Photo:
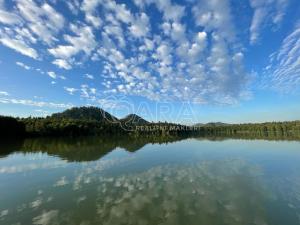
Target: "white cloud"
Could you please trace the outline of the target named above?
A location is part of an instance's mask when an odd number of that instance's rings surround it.
[[[71,95],[72,95],[79,90],[75,88],[65,87],[63,88]]]
[[[94,16],[90,14],[89,14],[87,15],[86,16],[86,21],[90,22],[94,27],[98,28],[102,25],[102,21],[100,17]]]
[[[286,13],[286,10],[289,3],[289,0],[277,0],[275,4],[276,6],[275,5],[276,10],[275,8],[275,13],[273,14],[272,19],[273,24],[278,25],[281,23]]]
[[[155,4],[155,5],[159,11],[163,14],[163,18],[166,20],[175,21],[179,21],[184,15],[185,11],[185,7],[177,4],[171,4],[173,3],[169,0],[134,0],[134,2],[139,8],[144,9],[146,5],[148,5]]]
[[[72,67],[66,60],[62,59],[56,59],[52,62],[55,66],[56,65],[60,68],[68,70],[70,70]]]
[[[29,44],[36,44],[37,42],[37,38],[33,35],[35,34],[31,33],[29,29],[25,27],[15,27],[14,32],[15,30],[16,34],[15,36],[19,37],[18,38],[23,40]]]
[[[84,76],[85,78],[93,80],[94,78],[94,76],[90,74],[85,74]]]
[[[200,42],[205,42],[207,38],[207,33],[205,32],[199,32],[198,34],[198,38]]]
[[[27,70],[33,69],[31,67],[21,62],[16,62],[16,66],[17,65]]]
[[[63,59],[67,59],[78,53],[80,50],[81,49],[77,49],[77,45],[76,47],[71,45],[60,45],[55,48],[52,49],[48,49],[50,53],[56,57],[63,58]],[[62,59],[57,59],[60,60]]]
[[[1,34],[0,35],[0,43],[1,43],[6,46],[22,54],[30,57],[36,59],[38,58],[38,54],[35,49],[32,48],[27,45],[24,41],[15,39],[12,38],[7,36],[3,33]],[[2,33],[1,29],[0,30]]]
[[[9,24],[7,25],[12,25],[17,24],[21,22],[21,18],[15,14],[11,13],[5,11],[0,9],[0,23]]]
[[[0,96],[9,96],[8,92],[4,91],[0,91]]]
[[[27,21],[27,25],[31,31],[39,37],[43,41],[48,44],[51,44],[52,42],[57,40],[55,36],[59,30],[63,28],[65,22],[63,16],[58,13],[53,7],[46,3],[39,5],[33,1],[29,0],[17,0],[17,4],[16,4],[21,16]]]
[[[186,40],[185,34],[186,30],[184,25],[180,23],[176,22],[173,22],[172,25],[171,36],[173,40],[183,42]]]
[[[128,24],[133,21],[133,17],[130,11],[127,9],[125,4],[118,4],[114,1],[106,1],[104,4],[105,7],[109,10],[113,11],[116,15],[117,19],[122,22]]]
[[[103,41],[107,43],[103,44],[107,46],[111,45],[111,39],[109,38],[113,38],[118,40],[118,44],[120,47],[124,47],[125,45],[125,41],[123,33],[124,33],[122,26],[121,26],[118,22],[113,25],[107,24],[109,25],[104,26],[104,31],[102,35],[104,40]],[[115,46],[114,43],[113,46]]]
[[[85,13],[85,19],[87,22],[92,24],[95,28],[99,28],[102,24],[102,22],[101,18],[97,15],[97,12],[96,7],[102,2],[98,0],[89,1],[91,0],[84,0],[81,7],[82,11],[86,12]]]
[[[166,65],[170,65],[172,62],[171,48],[170,47],[167,43],[162,43],[157,49],[157,57],[160,61],[163,66]]]
[[[81,93],[81,97],[89,99],[93,99],[94,98],[90,95],[94,95],[93,94],[91,91],[91,90],[87,84],[83,84],[82,86],[81,84],[81,90],[80,88]]]
[[[163,13],[163,17],[167,20],[171,20],[176,21],[180,20],[183,16],[185,11],[185,7],[176,4],[172,4],[170,0],[165,0],[153,1],[151,0],[147,2],[154,3],[155,3],[158,9]]]
[[[122,48],[112,47],[117,45],[104,46],[98,51],[98,55],[105,63],[103,74],[109,78],[102,85],[108,89],[105,93],[119,93],[142,96],[154,100],[168,100],[191,101],[195,103],[211,103],[232,104],[242,97],[249,81],[243,67],[243,54],[236,40],[236,31],[231,13],[229,1],[199,1],[191,7],[195,20],[196,29],[186,26],[181,20],[185,12],[190,9],[173,4],[169,1],[155,2],[151,0],[134,2],[144,11],[152,4],[156,6],[163,16],[160,30],[152,31],[147,37],[142,40],[140,45],[128,38],[126,46],[136,45],[130,49],[133,55],[129,56]],[[178,10],[171,13],[168,9],[174,9],[173,5]]]
[[[59,68],[69,70],[78,65],[83,69],[96,61],[103,65],[102,76],[103,93],[108,93],[142,96],[155,101],[163,100],[222,103],[235,102],[243,95],[243,91],[248,81],[243,65],[243,49],[238,40],[229,0],[191,1],[185,4],[175,3],[170,0],[157,0],[134,1],[137,6],[132,8],[130,4],[120,4],[113,0],[86,0],[82,1],[74,0],[64,3],[77,18],[76,22],[66,21],[59,11],[61,7],[55,8],[59,3],[53,0],[49,3],[27,0],[15,0],[16,4],[10,12],[20,17],[22,23],[1,28],[0,42],[21,53],[36,59],[40,58],[45,60],[50,57],[45,55],[44,47],[51,58],[51,62]],[[94,101],[99,92],[89,84],[82,84],[78,89],[65,87],[65,91],[71,94],[78,92],[82,98]],[[47,75],[54,79],[65,79],[52,71],[48,71]],[[85,74],[84,78],[93,79],[93,75]],[[39,57],[36,49],[41,49]],[[149,12],[155,8],[155,13]],[[151,17],[157,14],[156,18]]]
[[[90,90],[91,94],[95,95],[97,93],[97,89],[95,88],[90,88]]]
[[[70,1],[65,1],[65,2],[72,13],[76,15],[78,14],[80,8],[80,4],[82,4],[78,1],[80,0],[68,0]]]
[[[199,59],[203,58],[203,51],[206,49],[207,45],[207,33],[205,32],[198,32],[195,36],[191,43],[190,43],[186,41],[180,44],[176,51],[178,56],[185,60],[187,60],[188,64],[199,61]],[[186,62],[185,65],[187,65]]]
[[[82,3],[81,9],[86,12],[93,12],[98,5],[99,4],[101,3],[101,0],[91,0],[93,1],[88,0],[84,0]]]
[[[271,0],[267,1],[261,0],[250,0],[250,4],[254,11],[254,12],[250,28],[250,42],[251,44],[255,44],[259,39],[260,33],[263,27],[267,25],[271,22],[272,26],[273,25],[279,26],[285,14],[285,11],[289,2],[289,0]]]
[[[217,31],[219,35],[228,40],[229,41],[233,41],[235,38],[235,30],[232,16],[230,6],[230,2],[227,0],[220,1],[214,0],[208,1],[204,0],[200,0],[197,5],[194,6],[192,10],[196,21],[195,21],[198,26],[202,26],[206,32]]]
[[[150,25],[149,24],[149,19],[148,17],[145,13],[141,13],[141,14],[132,24],[129,28],[129,29],[131,33],[134,37],[140,37],[147,36],[147,33],[148,35]]]
[[[81,52],[83,52],[87,55],[90,55],[91,53],[95,48],[97,44],[91,27],[87,26],[85,26],[79,27],[73,24],[72,23],[70,27],[74,34],[76,35],[73,36],[69,35],[64,35],[64,39],[69,44],[65,45],[58,45],[57,47],[49,49],[48,50],[53,56],[58,58],[54,61],[58,63],[55,65],[61,66],[65,66],[65,68],[70,68],[71,65],[73,61],[72,57]]]
[[[89,92],[89,90],[88,85],[84,85],[86,84],[82,85],[81,86],[81,97],[85,98],[89,98],[90,97]]]
[[[265,69],[262,83],[262,87],[273,88],[281,92],[293,92],[294,90],[298,90],[300,83],[300,26],[296,26],[293,32],[290,33],[283,41],[280,47],[277,51],[270,55],[270,61],[269,65]]]
[[[30,106],[42,107],[53,108],[70,108],[73,106],[72,104],[56,103],[51,102],[37,101],[30,100],[26,99],[22,99],[8,98],[0,97],[0,103],[7,104],[14,104]]]
[[[90,86],[86,84],[82,84],[80,87],[80,97],[90,101],[96,101],[97,89],[95,88],[88,87]]]
[[[52,79],[56,79],[57,78],[57,74],[55,72],[51,71],[47,72],[48,76],[52,78]]]

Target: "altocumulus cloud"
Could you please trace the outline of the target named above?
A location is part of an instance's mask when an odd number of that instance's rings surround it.
[[[100,89],[103,94],[122,94],[130,96],[141,96],[151,100],[160,101],[189,101],[193,103],[232,104],[249,95],[249,76],[244,67],[244,59],[245,51],[239,37],[230,0],[190,0],[177,2],[169,0],[133,0],[125,4],[114,0],[97,0],[48,1],[16,0],[10,3],[0,0],[0,44],[12,49],[21,54],[38,60],[43,59],[63,70],[72,70],[79,66],[83,68],[96,65],[102,78]],[[253,45],[259,38],[261,29],[264,25],[263,21],[267,19],[275,26],[283,20],[288,0],[272,0],[265,4],[258,0],[248,0],[254,12],[254,16],[249,27],[250,40]],[[83,84],[76,88],[64,88],[68,93],[73,94],[78,91],[81,97],[88,98],[97,93],[96,89]],[[58,77],[64,79],[51,71],[46,73],[53,79]],[[13,101],[23,105],[23,100],[5,99],[1,102]],[[275,79],[281,79],[283,72],[277,71]],[[92,82],[93,76],[86,73],[85,77]],[[17,64],[26,69],[31,67],[24,64]],[[267,17],[267,13],[271,13],[271,17]],[[28,102],[26,104],[37,104]]]
[[[7,92],[0,92],[0,103],[5,104],[13,104],[29,106],[41,107],[52,108],[69,108],[74,106],[71,104],[59,103],[40,101],[36,101],[28,99],[24,99],[8,98],[7,95],[8,95]],[[1,97],[4,95],[6,97]]]

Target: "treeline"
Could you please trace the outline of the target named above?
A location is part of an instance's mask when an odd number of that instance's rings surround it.
[[[29,136],[79,136],[97,135],[104,134],[110,134],[125,133],[117,123],[101,122],[94,120],[73,119],[63,118],[48,117],[46,118],[27,118],[19,120],[25,127],[26,135]]]
[[[24,123],[15,118],[11,117],[4,116],[0,116],[0,136],[3,137],[20,136],[24,136],[26,132],[26,127]]]
[[[119,120],[103,110],[93,107],[82,107],[80,108],[75,108],[44,118],[16,118],[0,116],[0,133],[1,137],[15,136],[28,137],[41,137],[54,136],[58,137],[71,136],[75,137],[79,136],[108,135],[129,134],[137,136],[141,135],[160,136],[179,136],[183,137],[200,136],[211,136],[251,138],[267,138],[276,139],[277,137],[295,139],[300,139],[300,121],[282,122],[257,123],[239,124],[224,124],[220,123],[190,126],[164,122],[150,123],[135,115],[131,115],[129,119],[125,120],[123,119]]]
[[[0,133],[1,137],[16,137],[14,136],[23,137],[50,136],[54,136],[58,137],[63,136],[85,136],[89,135],[110,134],[124,133],[119,124],[110,123],[106,122],[100,122],[93,120],[74,119],[49,117],[45,118],[33,118],[31,117],[22,119],[4,116],[0,116]]]
[[[212,127],[206,126],[200,127],[199,132],[200,133],[208,135],[212,135],[219,136],[217,135],[230,136],[234,136],[247,137],[245,136],[254,137],[271,137],[269,138],[276,137],[294,137],[300,138],[300,121],[290,121],[288,122],[276,122],[258,123],[236,124],[229,124],[220,126],[216,126]]]
[[[244,138],[255,139],[253,138],[262,139],[300,139],[300,121],[291,121],[287,122],[278,122],[258,123],[236,124],[222,124],[218,125],[214,124],[209,124],[198,126],[188,126],[176,124],[164,123],[152,123],[142,126],[136,126],[135,132],[137,133],[155,135],[185,135],[189,136],[212,137],[227,137]]]

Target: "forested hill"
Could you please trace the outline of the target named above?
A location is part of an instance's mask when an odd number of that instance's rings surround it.
[[[68,109],[60,113],[58,113],[52,114],[51,118],[58,119],[62,118],[67,119],[82,120],[103,122],[110,121],[108,122],[118,121],[118,119],[107,112],[100,108],[94,107],[74,107],[70,109]]]
[[[150,123],[141,117],[135,114],[129,114],[129,115],[120,120],[122,122],[127,124],[140,125],[145,125]]]
[[[78,136],[116,134],[130,133],[136,135],[142,134],[163,136],[164,135],[181,135],[224,136],[241,137],[264,138],[281,138],[300,139],[300,121],[278,122],[259,123],[247,124],[227,124],[219,123],[198,124],[193,126],[189,126],[164,122],[149,122],[133,113],[122,119],[119,119],[99,108],[95,107],[76,107],[60,113],[56,113],[45,118],[24,118],[0,117],[0,137],[11,136],[11,137],[20,136],[25,136],[29,137],[36,136]]]

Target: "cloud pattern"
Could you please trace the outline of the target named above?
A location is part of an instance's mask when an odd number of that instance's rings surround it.
[[[82,1],[74,0],[63,5],[72,14],[79,19],[74,22],[68,19],[56,6],[54,2],[42,3],[30,0],[17,0],[13,6],[1,2],[0,15],[1,28],[0,43],[26,56],[39,60],[50,60],[53,64],[62,69],[69,70],[88,60],[100,65],[103,70],[98,72],[103,76],[102,88],[106,94],[120,93],[127,95],[142,96],[152,100],[170,100],[191,101],[195,103],[213,102],[218,103],[232,103],[241,97],[247,83],[247,75],[243,67],[243,53],[241,48],[236,47],[236,40],[235,29],[230,9],[229,1],[195,1],[179,4],[169,1],[156,1],[152,0],[142,1],[135,0],[129,4],[123,4],[108,0]],[[52,72],[48,72],[49,77],[55,79],[56,75]],[[18,65],[26,68],[19,61]],[[42,46],[42,51],[37,47]]]
[[[278,51],[276,51],[270,55],[269,59],[269,64],[264,70],[264,74],[263,78],[262,87],[272,88],[281,92],[289,92],[299,90],[300,84],[300,25],[297,25],[293,31],[284,39]]]
[[[82,74],[87,82],[92,82],[96,76],[101,76],[101,84],[96,88],[91,89],[89,84],[83,84],[78,87],[63,86],[63,90],[72,95],[80,92],[80,97],[93,101],[97,100],[96,96],[100,91],[103,96],[115,95],[138,96],[155,101],[173,101],[190,102],[198,104],[232,104],[249,97],[251,87],[250,82],[252,78],[245,68],[244,58],[247,51],[242,41],[230,0],[219,1],[215,0],[187,0],[183,2],[177,2],[169,0],[134,0],[123,3],[113,0],[74,0],[65,2],[51,1],[17,0],[12,3],[0,0],[0,40],[1,44],[35,60],[43,60],[63,71],[73,70],[79,67],[86,68],[92,65],[98,68],[98,74],[92,75],[88,73]],[[249,34],[249,43],[253,45],[258,44],[263,28],[270,25],[274,28],[279,27],[285,15],[289,0],[272,0],[268,1],[254,0],[249,0],[248,4],[253,11],[253,16],[248,28]],[[286,37],[276,59],[280,62],[274,73],[273,80],[297,81],[297,56],[287,59],[283,53],[289,43],[290,54],[297,54],[297,42],[288,40],[294,37]],[[64,78],[52,71],[45,72],[51,79]],[[17,65],[31,71],[32,67],[18,61]]]

